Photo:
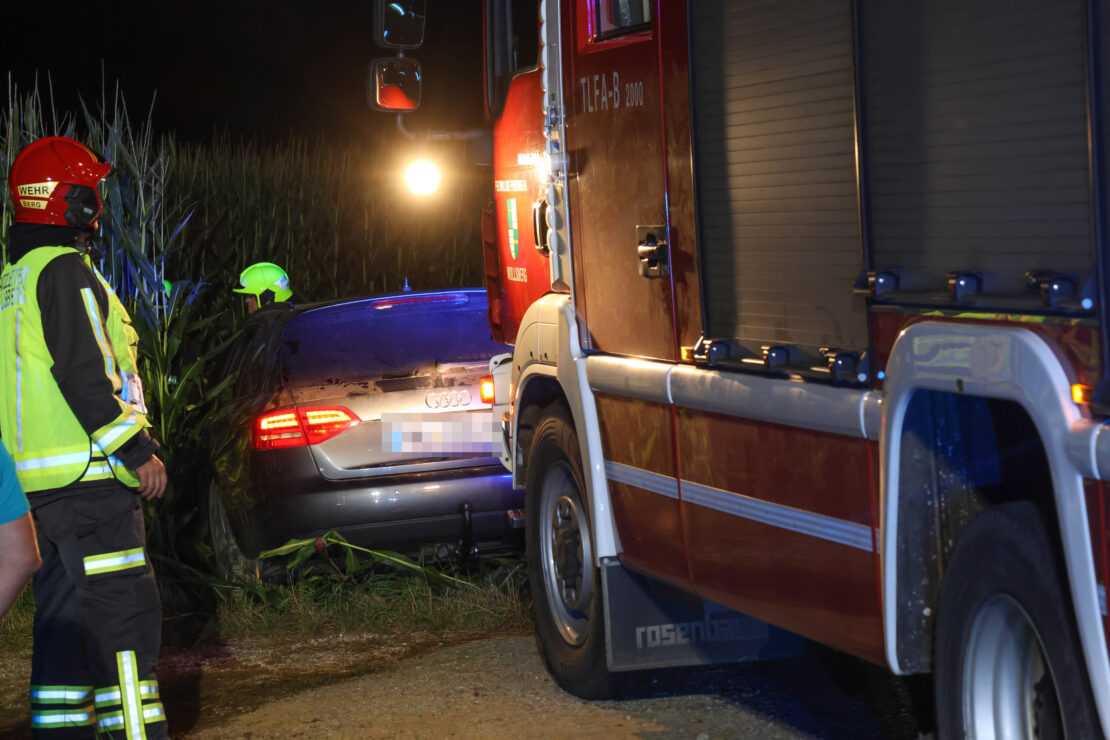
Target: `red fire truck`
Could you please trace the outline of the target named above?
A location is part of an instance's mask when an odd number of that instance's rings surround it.
[[[540,637],[550,669],[562,687],[582,697],[611,696],[634,668],[786,654],[797,634],[905,674],[933,674],[941,737],[1095,737],[1110,733],[1110,664],[1106,602],[1110,391],[1107,218],[1109,13],[1099,0],[905,3],[850,0],[485,0],[487,109],[493,127],[495,203],[484,229],[491,329],[516,350],[495,368],[505,462],[527,494],[529,564]],[[380,3],[381,37],[400,48],[418,46],[424,2]],[[419,64],[404,56],[374,63],[372,87],[383,109],[388,79],[403,78],[419,100]]]

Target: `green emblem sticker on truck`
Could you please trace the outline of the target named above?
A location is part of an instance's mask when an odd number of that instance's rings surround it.
[[[509,243],[513,259],[518,258],[519,248],[519,229],[516,202],[515,198],[508,198],[507,203],[508,229]]]

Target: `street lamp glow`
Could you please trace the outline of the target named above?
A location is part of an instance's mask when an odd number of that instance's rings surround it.
[[[438,168],[435,164],[427,160],[419,160],[411,164],[406,170],[404,176],[406,184],[415,195],[428,195],[435,192],[439,188],[440,176]]]

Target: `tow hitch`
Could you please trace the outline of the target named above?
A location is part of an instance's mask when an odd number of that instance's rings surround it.
[[[462,536],[456,546],[456,556],[460,562],[465,562],[472,558],[476,558],[478,554],[478,550],[473,540],[472,504],[468,501],[462,502],[463,528]]]

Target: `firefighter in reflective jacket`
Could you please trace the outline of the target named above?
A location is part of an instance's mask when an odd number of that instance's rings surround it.
[[[123,306],[92,261],[96,253],[88,240],[97,228],[102,206],[97,188],[112,168],[83,145],[62,136],[35,140],[15,158],[8,176],[14,215],[8,250],[9,263],[0,275],[0,432],[31,505],[44,561],[33,582],[36,605],[30,696],[32,733],[37,736],[167,737],[165,716],[152,670],[160,645],[161,606],[151,565],[147,558],[141,499],[161,498],[166,482],[165,468],[155,453],[158,445],[147,432],[146,409],[137,371],[137,335]]]

